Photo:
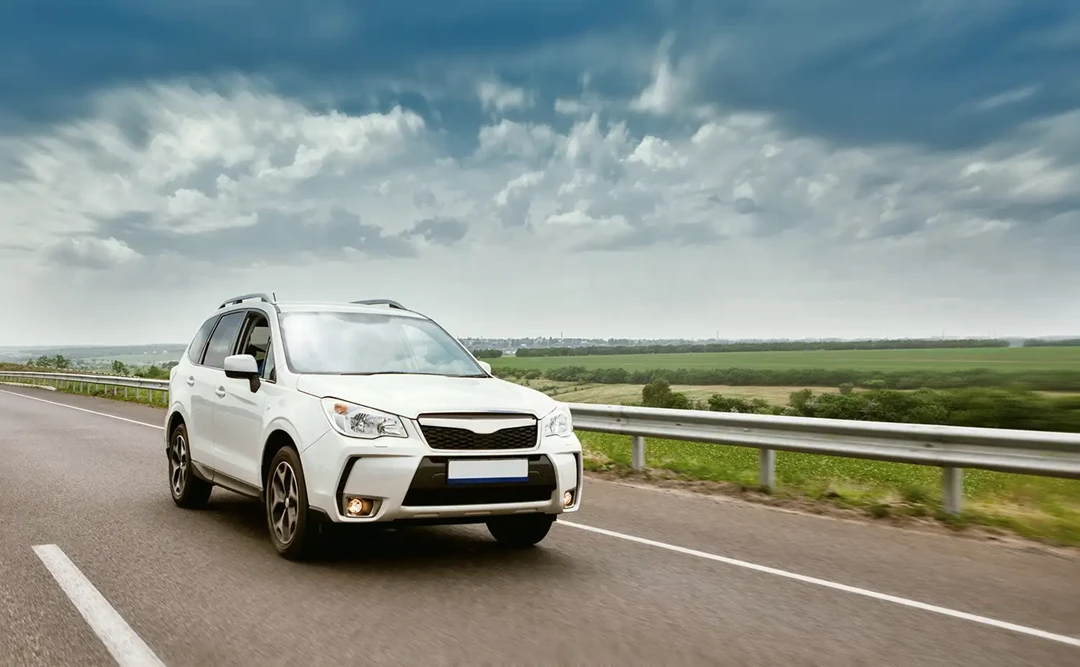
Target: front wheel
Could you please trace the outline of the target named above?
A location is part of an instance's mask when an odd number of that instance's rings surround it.
[[[186,425],[181,423],[173,431],[170,437],[167,451],[170,488],[171,496],[175,504],[186,509],[194,509],[202,507],[208,502],[213,488],[211,484],[195,476],[192,467],[189,442]]]
[[[290,560],[301,560],[311,555],[314,550],[318,526],[314,524],[308,507],[305,478],[298,453],[292,446],[286,446],[279,450],[271,463],[265,484],[265,509],[272,543],[280,555]]]
[[[531,515],[500,517],[494,518],[487,522],[487,527],[492,536],[500,543],[517,548],[531,547],[545,538],[556,518],[554,515],[540,514],[538,515]]]

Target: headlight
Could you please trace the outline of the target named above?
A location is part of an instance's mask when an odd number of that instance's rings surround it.
[[[565,437],[571,435],[573,431],[572,419],[570,410],[566,405],[560,404],[555,410],[544,418],[542,428],[542,433],[543,437],[556,436]]]
[[[407,437],[404,426],[400,419],[396,416],[333,398],[324,398],[321,403],[331,424],[339,433],[351,437],[369,439],[384,437]]]

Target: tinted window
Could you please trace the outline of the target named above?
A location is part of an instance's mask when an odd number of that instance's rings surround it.
[[[240,326],[246,313],[241,311],[232,313],[222,316],[209,341],[203,363],[207,366],[218,368],[224,368],[224,359],[232,353],[234,343]]]
[[[272,359],[268,362],[271,352],[270,328],[267,319],[261,312],[251,312],[249,316],[238,353],[252,355],[255,359],[262,378],[270,378],[269,373],[272,366]]]
[[[200,363],[202,353],[208,338],[218,318],[214,317],[206,321],[198,331],[191,342],[187,351],[188,358],[194,363]]]
[[[262,368],[262,376],[263,378],[272,382],[276,382],[276,366],[274,356],[273,344],[269,344],[266,356],[265,362]]]
[[[471,356],[448,334],[432,321],[413,317],[365,313],[302,312],[283,314],[280,321],[284,346],[292,370],[299,373],[356,374],[396,373],[409,374],[429,374],[451,376],[487,376]]]

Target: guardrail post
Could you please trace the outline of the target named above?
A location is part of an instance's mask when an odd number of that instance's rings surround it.
[[[631,447],[631,466],[633,470],[639,472],[645,469],[645,440],[644,436],[632,436]]]
[[[946,513],[952,515],[958,515],[962,507],[963,483],[963,468],[943,467],[943,508]]]
[[[775,468],[776,454],[775,450],[763,448],[759,450],[759,483],[761,487],[771,490],[775,487]]]

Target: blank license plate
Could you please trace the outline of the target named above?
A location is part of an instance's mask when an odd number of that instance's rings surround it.
[[[448,462],[448,483],[453,484],[467,484],[509,482],[523,482],[528,481],[528,459],[463,459],[461,460],[452,460]]]

